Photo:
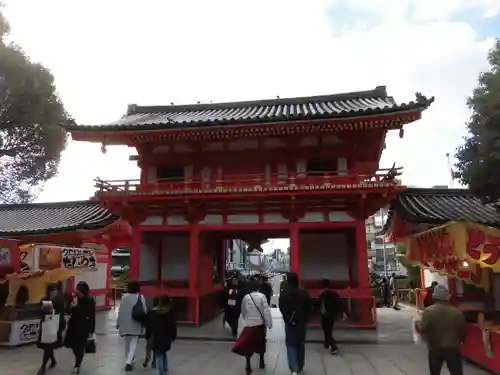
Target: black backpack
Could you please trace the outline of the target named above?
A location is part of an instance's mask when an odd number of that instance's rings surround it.
[[[147,320],[147,313],[144,308],[142,301],[142,296],[139,294],[138,298],[135,304],[132,309],[132,319],[137,322],[143,324],[145,324]]]

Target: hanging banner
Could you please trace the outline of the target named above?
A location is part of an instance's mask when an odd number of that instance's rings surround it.
[[[490,268],[495,272],[500,272],[500,230],[482,225],[474,224],[460,224],[463,228],[463,236],[460,247],[457,250],[458,255],[472,262],[480,264],[481,267]]]
[[[407,256],[410,261],[421,264],[438,261],[447,262],[452,259],[456,259],[470,263],[477,264],[484,268],[489,268],[496,272],[500,272],[500,230],[482,225],[478,224],[463,222],[450,222],[450,223],[409,237],[408,244],[409,248]]]
[[[24,246],[20,248],[20,273],[30,273],[34,272],[38,270],[36,259],[37,258],[33,247],[31,246]]]
[[[97,264],[94,250],[90,249],[80,248],[70,248],[62,247],[62,263],[65,269],[78,269],[97,270]]]

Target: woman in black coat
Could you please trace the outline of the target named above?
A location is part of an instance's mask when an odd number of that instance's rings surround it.
[[[54,368],[57,364],[54,354],[54,350],[62,347],[62,336],[65,328],[64,309],[64,302],[56,285],[50,285],[47,289],[46,295],[40,302],[40,312],[41,316],[40,329],[36,345],[39,348],[43,350],[43,356],[41,368],[38,372],[38,375],[44,375],[50,359],[50,368]],[[59,324],[56,341],[52,343],[43,343],[42,340],[43,322],[47,319],[49,319],[53,312],[55,316],[58,316]]]
[[[73,373],[78,375],[80,372],[80,367],[85,353],[85,349],[90,336],[95,333],[95,301],[89,294],[90,290],[88,284],[84,282],[81,282],[77,285],[73,301],[70,306],[70,318],[68,322],[68,327],[64,342],[64,346],[69,348],[72,350],[75,357],[75,363]]]

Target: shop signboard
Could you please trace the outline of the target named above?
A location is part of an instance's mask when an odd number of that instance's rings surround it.
[[[91,249],[81,248],[76,248],[62,247],[62,263],[64,268],[78,270],[76,269],[97,270],[97,263],[95,255],[95,251]]]

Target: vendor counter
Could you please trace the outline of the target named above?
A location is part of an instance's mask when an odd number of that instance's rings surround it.
[[[3,309],[0,314],[0,346],[12,347],[32,343],[36,341],[38,335],[40,322],[39,311],[37,307],[18,309],[8,307]]]
[[[467,335],[466,340],[462,347],[462,356],[470,361],[479,365],[495,374],[500,374],[500,325],[478,324],[469,323],[467,327]]]

